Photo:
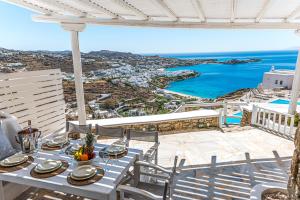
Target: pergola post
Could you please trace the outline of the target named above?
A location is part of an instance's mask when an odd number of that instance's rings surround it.
[[[299,49],[298,54],[296,66],[293,82],[292,86],[291,99],[290,101],[288,113],[291,114],[295,114],[297,107],[297,102],[299,94],[300,86],[300,51]],[[295,34],[299,35],[300,31],[299,33],[300,30],[296,30],[295,33]]]
[[[82,75],[82,70],[81,57],[79,45],[79,32],[83,31],[85,27],[85,24],[62,23],[62,27],[66,30],[71,32],[71,43],[72,49],[73,65],[75,81],[76,98],[77,102],[78,114],[79,125],[85,125],[86,123],[86,113],[85,106],[84,93]]]

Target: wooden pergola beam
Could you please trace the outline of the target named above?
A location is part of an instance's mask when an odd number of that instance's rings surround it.
[[[154,0],[154,2],[156,2],[161,8],[170,18],[174,19],[174,21],[178,21],[179,19],[175,12],[171,9],[170,8],[164,0]]]
[[[128,10],[132,12],[137,16],[142,18],[144,20],[148,20],[149,18],[149,16],[148,16],[140,10],[135,7],[131,4],[130,4],[127,2],[123,0],[111,0],[115,3]]]
[[[263,17],[270,6],[272,2],[272,0],[265,0],[265,1],[262,8],[258,14],[255,20],[256,23],[260,22],[260,21]]]
[[[10,0],[6,2],[13,4],[17,6],[21,6],[22,7],[30,10],[34,12],[37,12],[43,14],[49,15],[53,13],[57,13],[55,11],[45,8],[41,6],[39,6],[30,2],[31,1],[21,0]]]
[[[206,20],[205,14],[202,7],[201,2],[198,0],[192,0],[192,2],[193,6],[196,11],[198,16],[202,22],[205,22]]]
[[[52,7],[56,8],[56,10],[60,11],[64,11],[76,16],[82,17],[89,16],[93,16],[90,14],[86,14],[88,13],[82,12],[82,11],[67,4],[62,0],[40,0],[41,3],[47,4]]]
[[[81,6],[87,6],[92,9],[96,11],[99,11],[111,17],[112,18],[122,18],[122,17],[106,8],[99,4],[98,1],[94,0],[76,0],[76,4],[77,3]]]
[[[297,7],[297,8],[292,11],[290,15],[286,18],[286,21],[290,21],[296,18],[300,13],[300,6]]]
[[[231,11],[230,22],[233,23],[235,19],[237,6],[238,0],[232,0],[231,5]]]
[[[238,22],[236,19],[234,23],[216,22],[210,22],[207,18],[207,23],[191,22],[175,21],[169,22],[171,21],[159,21],[151,20],[147,21],[141,20],[133,20],[111,19],[105,19],[82,17],[77,17],[54,15],[49,16],[45,15],[40,15],[36,16],[31,17],[34,21],[43,22],[62,23],[60,22],[77,23],[93,24],[102,25],[127,26],[140,27],[150,27],[173,28],[195,28],[218,29],[298,29],[300,24],[296,23],[286,22],[281,20],[277,22],[262,22],[258,23],[250,22]]]

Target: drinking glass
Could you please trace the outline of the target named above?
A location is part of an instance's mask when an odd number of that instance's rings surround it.
[[[110,160],[110,157],[108,153],[104,148],[103,150],[101,150],[99,155],[104,163],[105,163],[104,170],[106,172],[110,171],[109,170],[108,164]]]
[[[64,146],[67,139],[65,135],[62,136],[63,141],[60,145],[60,154],[64,154],[65,153],[64,150]]]
[[[36,157],[39,158],[40,157],[39,152],[40,148],[41,150],[43,140],[42,139],[40,136],[37,140],[36,154]]]

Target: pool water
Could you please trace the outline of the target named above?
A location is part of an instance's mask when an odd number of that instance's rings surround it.
[[[280,99],[278,99],[271,102],[273,104],[289,104],[290,100]],[[300,102],[298,102],[297,105],[300,105]]]
[[[226,119],[226,123],[229,124],[240,124],[242,115],[242,112],[239,112],[232,115],[237,116],[241,118],[235,118],[228,116]]]
[[[235,118],[228,116],[226,119],[226,123],[229,124],[240,124],[242,116],[242,112],[238,112],[238,113],[233,114],[233,116],[237,116],[241,118]],[[269,103],[276,104],[289,104],[290,100],[282,99],[279,99],[275,100]],[[300,105],[300,102],[298,102],[297,105]]]

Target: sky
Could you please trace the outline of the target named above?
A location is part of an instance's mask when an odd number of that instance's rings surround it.
[[[269,50],[278,50],[295,49],[300,46],[300,36],[296,36],[293,30],[224,30],[220,29],[216,30],[200,29],[174,29],[152,28],[142,28],[102,26],[88,25],[84,32],[80,33],[80,47],[82,52],[86,52],[100,50],[107,50],[140,53],[182,53],[215,52],[246,51]],[[12,49],[25,50],[53,50],[57,51],[64,50],[70,50],[70,33],[64,30],[57,24],[32,22],[31,18],[32,12],[4,2],[0,1],[0,47]]]

